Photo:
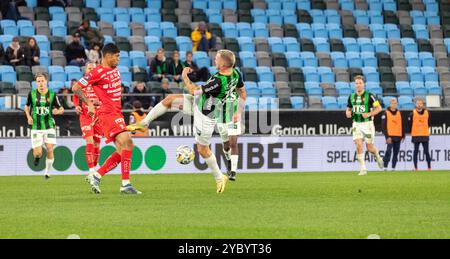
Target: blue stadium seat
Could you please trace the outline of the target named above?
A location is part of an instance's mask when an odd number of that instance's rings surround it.
[[[210,9],[214,9],[221,10],[222,8],[222,1],[218,0],[209,0],[208,3],[208,8]]]
[[[268,42],[273,53],[274,52],[285,52],[285,45],[283,43],[282,39],[278,37],[269,37],[268,40]]]
[[[333,83],[334,85],[335,80],[335,76],[331,69],[332,68],[326,67],[319,67],[318,66],[317,71],[320,76],[320,81],[323,83]]]
[[[48,69],[49,74],[51,82],[52,81],[58,81],[63,82],[67,81],[67,76],[65,71],[63,67],[61,66],[49,66]]]
[[[314,34],[314,38],[328,38],[328,31],[325,26],[325,24],[319,23],[314,23],[311,25],[311,29],[312,29]]]
[[[63,88],[65,87],[65,83],[60,81],[49,81],[48,85],[49,89],[53,90],[54,91],[57,93]]]
[[[442,90],[438,82],[432,81],[425,81],[425,86],[427,90],[429,95],[440,95],[442,94]]]
[[[367,38],[358,38],[358,40],[357,41],[360,47],[361,52],[374,52],[375,49],[372,43],[371,39]]]
[[[115,17],[115,21],[120,21],[129,23],[131,21],[131,17],[128,13],[124,13],[122,14],[116,14]],[[142,17],[145,19],[145,18],[143,15]]]
[[[220,10],[210,9],[207,10],[216,11],[218,12],[211,12],[210,14],[206,14],[208,15],[208,19],[210,23],[214,23],[221,24],[223,22],[223,18],[221,12],[220,14]]]
[[[340,109],[342,110],[347,108],[348,100],[348,95],[344,96],[339,96],[337,99],[338,104],[339,108]]]
[[[317,52],[326,52],[326,53],[330,52],[330,46],[327,39],[325,38],[314,38],[313,41]]]
[[[259,81],[258,86],[261,92],[261,95],[264,96],[275,97],[276,95],[276,91],[271,82],[260,82]]]
[[[289,68],[290,67],[300,68],[303,67],[303,62],[299,52],[285,52],[285,56],[287,60]]]
[[[30,37],[34,35],[35,34],[35,30],[34,26],[29,26],[25,25],[20,27],[19,28],[19,32],[20,36],[26,36]]]
[[[303,51],[304,52],[300,52],[300,57],[302,58],[303,64],[304,66],[309,67],[317,67],[318,65],[318,61],[313,52]]]
[[[311,10],[311,1],[309,0],[297,0],[297,9],[307,10]]]
[[[41,51],[43,50],[47,52],[51,51],[50,50],[50,43],[47,37],[48,36],[42,35],[34,35],[34,37],[37,43],[38,44]]]
[[[227,22],[225,22],[221,24],[222,32],[223,30],[224,37],[231,38],[237,38],[238,36],[238,31],[235,24],[233,23]]]
[[[335,85],[335,87],[340,97],[341,96],[347,96],[351,94],[352,92],[351,87],[350,89],[349,83],[345,82],[336,82]]]
[[[86,1],[85,5],[87,5],[85,6],[89,8],[93,8],[95,9],[100,7],[100,0],[89,0],[91,1]]]
[[[356,23],[358,24],[365,25],[369,25],[370,23],[370,18],[367,13],[367,11],[363,10],[358,10],[358,9],[353,11],[353,14],[355,18]]]
[[[202,51],[198,51],[193,54],[193,59],[196,64],[201,68],[202,67],[210,67],[211,63],[207,53]]]
[[[120,51],[119,56],[120,57],[119,62],[119,66],[122,66],[131,67],[131,60],[129,56],[128,52],[124,51]]]
[[[375,47],[375,52],[385,53],[389,54],[390,53],[389,46],[387,43],[386,39],[373,38],[372,41],[372,42]]]
[[[360,48],[358,43],[357,42],[355,38],[346,38],[348,37],[342,39],[342,40],[345,47],[346,52],[360,52]]]
[[[318,72],[316,67],[303,67],[302,69],[304,74],[305,80],[305,82],[318,83],[320,82],[320,76]],[[306,88],[306,83],[305,86]]]
[[[267,38],[269,37],[269,32],[267,28],[266,29],[266,24],[257,22],[256,22],[252,24],[253,34],[254,32],[254,37],[258,37]]]
[[[386,38],[386,32],[383,26],[384,25],[378,24],[370,24],[369,27],[372,33],[373,38]]]
[[[309,10],[309,12],[313,19],[313,23],[327,24],[326,23],[326,16],[324,15],[322,10],[316,9],[311,9],[313,10]]]
[[[370,11],[368,11],[368,14],[370,18],[370,24],[384,24],[384,19],[382,15],[381,14],[381,9],[380,11],[376,11],[375,9],[370,8]]]
[[[293,109],[303,109],[304,107],[304,97],[300,96],[294,96],[290,97],[290,98]]]
[[[246,51],[242,51],[238,53],[241,61],[242,66],[245,67],[251,67],[253,68],[257,66],[257,61],[255,55],[254,57],[254,52]]]
[[[248,23],[241,22],[236,24],[236,27],[239,33],[239,36],[242,37],[253,37],[253,30],[250,24]]]
[[[400,109],[410,109],[410,110],[415,108],[415,106],[412,100],[411,96],[404,96],[402,95],[398,97],[398,104]]]
[[[158,49],[163,47],[159,37],[151,36],[147,36],[143,39],[145,40],[146,47],[147,45],[147,50],[153,52],[157,52]]]
[[[414,25],[426,25],[426,19],[422,11],[415,10],[411,10],[413,11],[410,11],[410,15],[412,18],[412,20]]]
[[[115,34],[116,36],[127,37],[131,36],[131,29],[128,24],[128,22],[118,21],[113,23],[113,26],[115,30]]]
[[[314,34],[312,29],[311,28],[310,24],[304,23],[298,23],[296,26],[298,32],[300,37],[303,38],[313,39],[314,38]]]
[[[322,103],[324,108],[328,110],[333,109],[339,109],[339,106],[336,97],[329,96],[326,96],[322,97]]]
[[[246,92],[248,96],[259,97],[261,93],[260,90],[255,82],[246,82],[244,83],[246,91]]]
[[[132,81],[132,76],[131,72],[130,72],[128,67],[122,66],[118,66],[118,68],[122,81],[122,82],[131,83]]]
[[[207,9],[208,5],[208,0],[194,0],[192,1],[193,7],[194,8],[203,9]],[[158,1],[160,0],[156,0]]]
[[[296,38],[290,37],[286,37],[282,39],[285,46],[286,51],[291,51],[298,52],[300,51],[300,47],[299,43],[298,43]]]
[[[342,29],[341,29],[339,24],[331,23],[332,24],[327,24],[326,27],[328,31],[328,34],[329,38],[333,38],[340,39],[343,37],[343,33]]]
[[[297,5],[296,1],[293,1],[285,0],[283,1],[282,2],[282,9],[285,10],[295,10],[297,9]]]
[[[264,10],[258,9],[252,9],[251,12],[252,18],[253,16],[253,21],[256,23],[261,23],[266,24],[268,21],[268,19]]]
[[[402,81],[397,81],[396,84],[396,88],[398,93],[402,95],[413,95],[413,91],[409,83],[410,82]]]
[[[253,111],[257,111],[259,107],[258,106],[258,98],[252,97],[248,97],[246,100],[246,110]]]
[[[239,45],[241,51],[249,51],[254,52],[255,50],[255,46],[253,42],[252,38],[248,37],[240,37],[238,38],[237,38]]]
[[[158,37],[158,38],[162,36],[162,31],[159,25],[159,23],[151,21],[152,22],[147,22],[144,24],[147,36],[153,36]]]
[[[76,66],[67,66],[65,67],[64,68],[65,72],[67,76],[67,80],[70,82],[72,79],[79,80],[83,75],[83,74],[80,69],[80,67]]]
[[[283,16],[283,24],[297,24],[297,16],[295,13],[295,9],[285,9],[281,11],[281,15]],[[283,2],[286,3],[293,3],[291,2]]]
[[[381,2],[378,0],[369,0],[367,1],[369,5],[369,10],[377,11],[381,12],[383,8],[382,7],[382,2]]]
[[[391,0],[384,0],[383,3],[383,9],[387,11],[391,11],[396,12],[397,10],[397,6],[395,1]]]
[[[237,10],[237,4],[235,0],[225,0],[221,1],[223,2],[223,9]]]
[[[341,18],[339,14],[336,10],[330,9],[326,9],[328,10],[324,10],[324,15],[326,16],[327,24],[341,24]]]
[[[284,24],[283,23],[283,15],[282,17],[278,8],[278,10],[274,9],[269,9],[265,11],[268,18],[268,23],[280,25]],[[270,6],[270,3],[269,4]]]
[[[259,81],[273,82],[274,81],[273,74],[269,67],[260,67],[260,66],[255,68]]]
[[[415,33],[416,38],[419,39],[429,39],[429,35],[428,30],[426,26],[427,25],[419,25],[415,24],[412,26]]]
[[[191,51],[192,49],[192,42],[190,38],[186,36],[180,36],[176,37],[176,42],[178,47],[180,51]]]
[[[383,91],[383,89],[379,86],[379,82],[375,82],[371,81],[373,82],[367,82],[366,85],[366,90],[375,95],[382,95]]]
[[[414,39],[410,38],[403,38],[402,37],[401,42],[403,46],[404,52],[418,52],[418,47]]]
[[[115,0],[101,0],[101,7],[110,8],[115,8],[116,6]]]
[[[360,57],[360,56],[359,52],[346,52],[346,56],[348,63],[349,67],[361,68],[363,67],[363,63]]]

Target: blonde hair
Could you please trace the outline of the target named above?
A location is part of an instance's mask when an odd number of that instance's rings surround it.
[[[364,83],[365,81],[365,79],[363,75],[358,75],[354,77],[354,81],[358,80],[359,79],[363,81]]]
[[[232,68],[235,64],[236,60],[235,54],[232,51],[223,49],[217,52],[217,55],[220,55],[220,59],[221,57],[226,63],[228,68]]]

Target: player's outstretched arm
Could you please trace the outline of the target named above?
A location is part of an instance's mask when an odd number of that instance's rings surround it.
[[[192,68],[188,67],[186,67],[183,69],[182,76],[183,80],[186,88],[191,95],[195,95],[196,85],[189,79],[188,74],[192,72],[193,71]]]

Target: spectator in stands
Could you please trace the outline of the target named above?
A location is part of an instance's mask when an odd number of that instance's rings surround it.
[[[103,35],[98,29],[90,27],[90,25],[89,20],[84,20],[83,22],[77,31],[85,40],[87,44],[87,48],[91,49],[94,45],[96,43],[100,44],[103,47],[104,39]]]
[[[171,94],[171,92],[169,89],[170,83],[168,79],[166,78],[165,78],[161,80],[162,96],[161,95],[157,96],[151,96],[150,101],[150,109],[154,107],[169,94]]]
[[[167,77],[175,82],[180,83],[182,80],[181,75],[183,70],[185,66],[184,65],[180,60],[180,54],[178,51],[174,51],[172,56],[172,60],[168,67],[168,73]]]
[[[3,44],[0,44],[0,65],[4,65],[7,64],[5,58],[5,52],[3,46]]]
[[[19,11],[17,7],[20,6],[25,6],[27,5],[25,1],[21,0],[17,1],[7,0],[1,0],[0,3],[0,8],[2,16],[3,19],[7,19],[16,21],[19,20],[29,20],[28,18],[21,16]]]
[[[100,63],[101,53],[100,49],[101,47],[99,43],[94,43],[93,47],[89,50],[88,57],[89,62],[93,63],[98,64]]]
[[[68,88],[65,87],[60,89],[59,94],[61,94],[61,104],[64,109],[73,109],[74,107],[74,105],[72,101],[72,98],[70,98],[70,94],[71,94]],[[73,80],[72,83],[73,85]]]
[[[141,102],[137,100],[134,100],[132,104],[133,108],[133,112],[130,114],[129,121],[130,124],[138,123],[144,119],[146,117],[147,113],[145,113]],[[132,131],[133,137],[145,137],[149,135],[148,132],[149,131],[148,128],[143,131],[139,131],[133,132]]]
[[[149,96],[142,95],[140,94],[144,94],[148,93],[144,82],[137,82],[137,83],[132,92],[134,95],[131,102],[132,103],[136,101],[139,101],[144,109],[148,109],[150,105],[150,100]]]
[[[197,65],[193,60],[193,54],[191,51],[187,51],[189,52],[186,52],[186,58],[184,64],[185,67],[189,67],[193,69],[193,71],[189,76],[190,80],[194,82],[196,82],[201,81],[206,82],[209,78],[210,77],[208,68],[204,67],[203,66],[200,70]]]
[[[130,98],[131,97],[124,95],[129,93],[127,86],[126,88],[125,85],[122,84],[121,91],[122,94],[121,97],[122,108],[125,109],[131,109],[132,107],[130,99]]]
[[[38,45],[37,44],[36,40],[32,37],[31,36],[28,40],[26,45],[24,49],[24,65],[31,66],[39,65],[40,64],[39,60],[40,54],[40,50]]]
[[[210,50],[215,49],[216,43],[215,36],[207,30],[206,24],[204,22],[200,22],[197,27],[191,34],[191,39],[193,43],[193,51],[203,51],[207,52]]]
[[[165,54],[165,50],[163,48],[159,48],[157,51],[157,55],[156,56],[152,61],[150,67],[151,72],[152,76],[152,79],[156,81],[160,81],[164,78],[166,77],[167,71],[167,66]]]
[[[65,54],[66,56],[67,62],[69,65],[80,66],[84,66],[86,62],[87,58],[86,54],[85,49],[81,44],[80,38],[80,34],[76,32],[73,36],[73,40],[66,48]]]
[[[20,46],[19,39],[18,37],[14,37],[12,42],[6,51],[6,59],[8,63],[12,66],[14,66],[21,65],[24,59],[24,48]]]

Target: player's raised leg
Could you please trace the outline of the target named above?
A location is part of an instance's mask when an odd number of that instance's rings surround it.
[[[380,169],[383,169],[384,167],[384,163],[382,158],[379,154],[379,152],[376,147],[375,147],[373,143],[367,143],[366,141],[366,146],[368,151],[373,154],[375,158],[378,166],[379,166]]]
[[[184,94],[171,94],[167,96],[160,102],[154,107],[153,107],[143,120],[137,123],[128,125],[127,128],[128,131],[144,130],[145,129],[150,125],[150,123],[167,112],[170,108],[175,100],[178,99],[184,98]]]

